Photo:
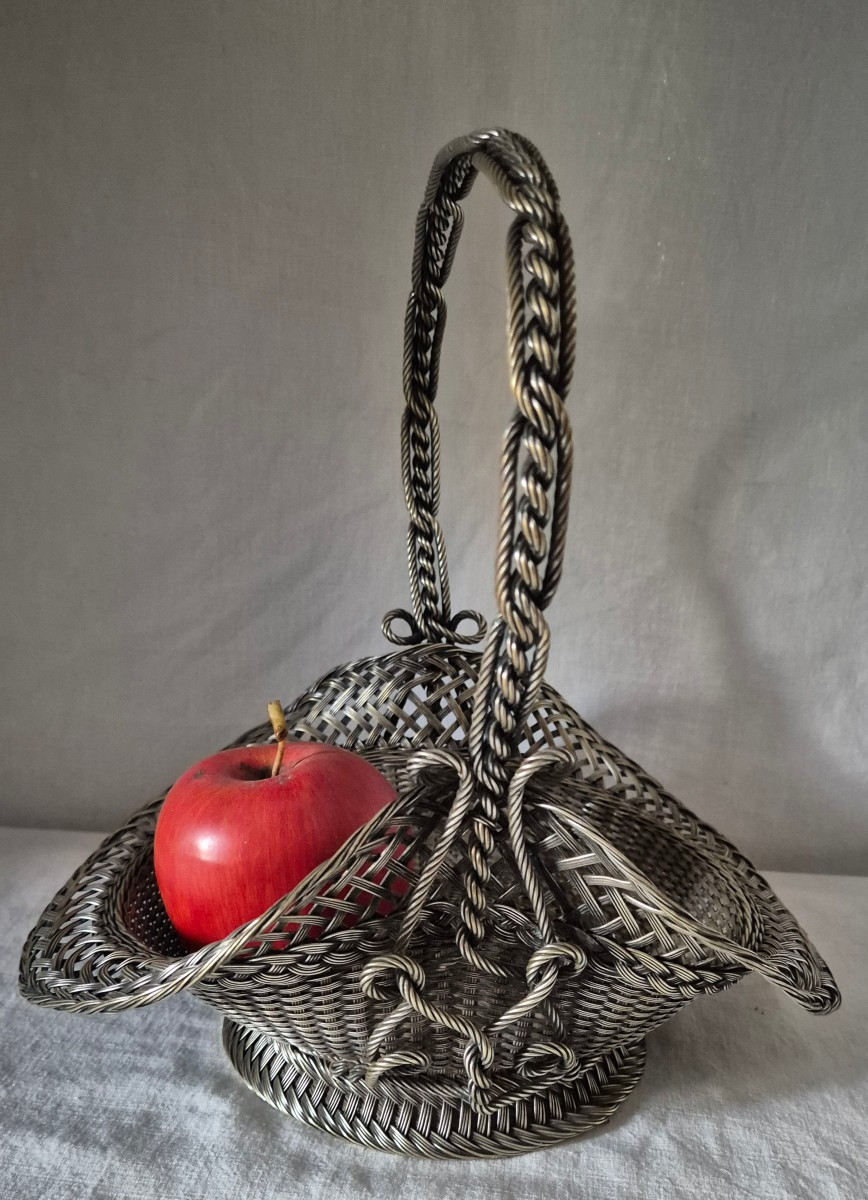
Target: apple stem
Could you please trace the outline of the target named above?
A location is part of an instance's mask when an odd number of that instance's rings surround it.
[[[277,742],[277,749],[271,772],[272,778],[278,774],[284,753],[285,743],[288,737],[288,732],[281,703],[276,700],[268,703],[268,713]]]

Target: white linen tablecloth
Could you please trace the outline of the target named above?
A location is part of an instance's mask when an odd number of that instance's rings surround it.
[[[0,1079],[5,1093],[0,1114],[0,1194],[13,1200],[272,1200],[283,1197],[352,1200],[363,1197],[452,1200],[498,1197],[517,1200],[577,1195],[585,1200],[676,1200],[705,1196],[721,1200],[865,1200],[868,1187],[868,878],[774,874],[769,879],[825,956],[843,991],[844,1007],[830,1018],[811,1017],[766,983],[752,977],[720,996],[696,1002],[649,1038],[646,1077],[610,1124],[585,1138],[510,1160],[432,1163],[361,1149],[282,1116],[247,1090],[222,1054],[217,1013],[187,995],[125,1015],[82,1017],[40,1010],[19,999],[16,981],[20,946],[46,903],[100,839],[94,834],[0,828],[0,949],[4,982],[0,1003]]]

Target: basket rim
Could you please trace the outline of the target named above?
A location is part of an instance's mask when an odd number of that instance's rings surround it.
[[[738,871],[738,886],[742,889],[746,904],[752,908],[763,930],[769,921],[787,926],[791,939],[799,944],[806,960],[801,971],[778,962],[775,955],[754,949],[720,933],[662,890],[642,868],[595,827],[561,804],[537,799],[537,806],[555,814],[600,851],[634,888],[641,899],[651,908],[665,912],[668,923],[707,948],[713,955],[761,975],[769,981],[781,987],[804,1007],[817,1013],[831,1011],[840,1004],[840,994],[828,967],[795,919],[762,875],[751,867],[750,873]],[[631,815],[633,819],[654,829],[655,834],[681,843],[689,853],[704,861],[712,872],[725,876],[727,872],[717,856],[706,847],[687,838],[682,831],[662,824],[637,807]],[[577,789],[593,794],[595,799],[623,807],[603,789],[592,788],[575,781]],[[734,883],[731,872],[728,882]]]
[[[406,813],[408,799],[443,785],[424,775],[408,786],[397,788],[397,797],[361,827],[337,851],[264,912],[217,941],[176,957],[152,950],[123,925],[124,945],[105,949],[124,955],[124,979],[98,1000],[83,989],[77,1003],[53,994],[58,987],[74,988],[82,979],[61,966],[69,948],[59,935],[71,907],[97,879],[103,887],[109,875],[119,889],[151,851],[157,815],[168,790],[135,811],[124,825],[106,837],[56,894],[31,931],[22,952],[19,987],[25,998],[35,1003],[86,1012],[115,1011],[147,1004],[197,985],[231,962],[267,958],[267,950],[250,946],[277,921],[293,917],[293,911],[315,900],[323,880],[344,860],[351,857],[377,828]],[[783,925],[807,961],[801,972],[721,935],[660,890],[641,868],[590,823],[556,802],[539,800],[531,786],[531,801],[557,814],[607,857],[634,889],[640,902],[671,915],[680,931],[697,940],[729,965],[759,972],[812,1012],[829,1012],[840,1004],[840,994],[827,966],[763,876],[740,854],[730,881],[745,890],[746,902],[755,906],[760,918]],[[677,801],[678,808],[689,818],[681,829],[653,817],[637,802],[630,812],[631,819],[653,828],[655,836],[674,839],[720,874],[721,860],[697,836],[690,836],[692,822],[700,834],[711,835],[728,857],[729,843]],[[284,963],[326,954],[335,943],[335,934],[299,942],[280,951]],[[359,752],[374,763],[406,765],[416,753],[412,748],[387,748]],[[571,779],[571,786],[605,804],[625,808],[630,802],[578,779]],[[659,960],[637,948],[618,946],[615,952],[621,960],[647,968]],[[369,918],[337,938],[346,945],[385,920]]]

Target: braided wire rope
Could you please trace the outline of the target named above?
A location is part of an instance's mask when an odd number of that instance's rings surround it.
[[[515,215],[506,243],[509,375],[516,409],[504,439],[495,589],[499,615],[488,634],[477,687],[468,742],[472,772],[459,777],[459,810],[475,809],[464,841],[467,861],[456,941],[461,954],[476,970],[503,977],[506,968],[484,952],[491,867],[509,775],[508,764],[517,747],[517,733],[537,699],[548,656],[550,637],[544,611],[553,597],[562,572],[573,446],[564,401],[573,370],[575,349],[575,290],[571,242],[554,181],[534,144],[519,135],[498,129],[452,142],[436,157],[417,222],[412,284],[405,325],[404,382],[406,405],[402,422],[402,469],[409,516],[408,555],[413,615],[401,613],[415,639],[455,638],[458,621],[452,618],[445,548],[438,515],[440,493],[440,435],[434,404],[446,312],[442,289],[450,271],[463,225],[462,201],[480,171],[487,175]],[[490,1039],[475,1026],[467,1029],[466,1067],[475,1105],[484,1108],[494,1054]],[[529,993],[513,1020],[547,1000],[560,967],[579,962],[571,947],[527,966]],[[406,966],[399,983],[405,1009],[426,1010]],[[516,858],[525,888],[534,888],[526,852]],[[428,1009],[426,1016],[449,1023],[449,1014]],[[385,617],[387,637],[396,614]],[[454,1022],[450,1027],[465,1032],[466,1022]]]

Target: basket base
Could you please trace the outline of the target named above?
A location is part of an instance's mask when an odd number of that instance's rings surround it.
[[[516,1102],[493,1116],[479,1115],[463,1100],[404,1082],[399,1093],[394,1086],[371,1089],[358,1079],[343,1075],[317,1057],[293,1050],[286,1042],[263,1035],[226,1019],[223,1026],[223,1046],[233,1065],[253,1092],[277,1109],[319,1129],[361,1145],[393,1153],[436,1158],[489,1158],[521,1154],[568,1140],[607,1122],[640,1081],[645,1062],[644,1042],[615,1051],[598,1060],[575,1082],[557,1085],[531,1099]]]

